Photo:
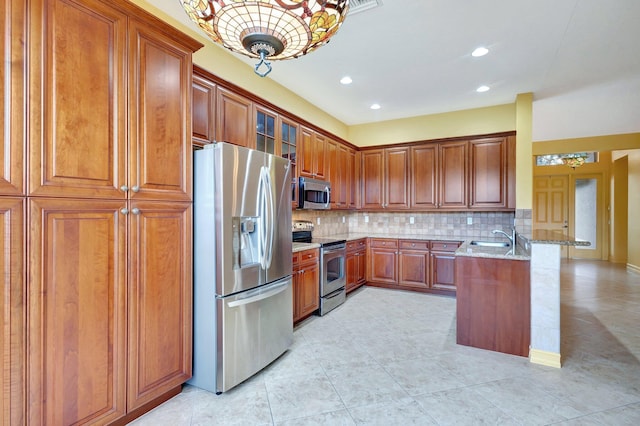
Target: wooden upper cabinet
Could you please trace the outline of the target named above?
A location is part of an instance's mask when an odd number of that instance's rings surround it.
[[[326,163],[325,171],[327,179],[331,184],[331,209],[337,208],[341,205],[339,201],[342,177],[339,162],[339,144],[335,141],[328,139],[326,142]]]
[[[507,139],[503,137],[498,138],[492,138],[473,140],[469,142],[470,158],[470,169],[469,178],[470,194],[469,207],[474,209],[491,208],[503,208],[507,207]]]
[[[457,141],[455,142],[447,142],[439,144],[439,208],[467,208],[467,157],[468,141]]]
[[[298,124],[279,115],[278,120],[278,126],[280,130],[280,155],[284,158],[289,159],[291,163],[291,194],[292,208],[294,209],[298,207],[298,200],[299,196],[298,189],[298,179],[299,175],[298,166],[298,158],[299,146],[298,142],[299,138],[299,126]]]
[[[0,107],[2,111],[0,115],[0,163],[2,167],[0,174],[0,194],[7,195],[25,195],[25,177],[24,156],[26,144],[26,117],[24,113],[25,97],[25,52],[23,44],[26,37],[26,3],[22,0],[12,0],[3,2],[0,6],[0,10],[3,21],[2,34],[3,43],[0,47],[0,56],[5,61],[0,70]]]
[[[362,151],[362,209],[405,209],[409,207],[409,148],[403,147],[399,148],[391,148]]]
[[[192,316],[191,203],[169,202],[145,202],[131,202],[132,212],[138,210],[138,214],[129,214],[129,258],[130,263],[128,292],[128,409],[132,410],[178,386],[191,377],[192,360],[191,355],[192,339],[191,332]]]
[[[338,149],[337,160],[339,175],[338,188],[338,193],[336,199],[336,203],[339,208],[345,209],[350,207],[350,200],[352,193],[351,188],[353,180],[353,169],[350,165],[350,149],[344,145],[338,143]]]
[[[324,180],[328,178],[325,173],[326,161],[326,141],[323,136],[308,128],[302,126],[301,131],[300,155],[298,163],[300,177],[301,176]]]
[[[25,382],[26,336],[25,320],[26,316],[26,302],[25,267],[24,250],[27,245],[24,233],[25,201],[24,197],[0,197],[0,243],[0,261],[3,265],[2,281],[0,285],[0,310],[3,320],[3,327],[0,336],[0,350],[2,354],[3,366],[0,370],[0,384],[3,390],[0,399],[0,423],[4,425],[25,425],[25,404],[26,386]]]
[[[215,126],[216,88],[216,84],[196,74],[193,75],[192,90],[192,144],[198,146],[202,146],[215,141]]]
[[[218,87],[217,92],[216,115],[216,140],[220,142],[228,142],[233,144],[250,148],[255,148],[254,114],[252,102],[248,99],[236,93],[222,87]]]
[[[192,179],[191,114],[191,78],[192,72],[191,57],[192,49],[179,44],[167,34],[149,24],[131,20],[129,40],[130,46],[129,73],[130,99],[130,119],[129,194],[132,199],[179,200],[189,201],[192,197],[191,183]]]
[[[384,149],[376,149],[372,150],[362,151],[361,156],[362,168],[361,172],[362,184],[362,190],[361,209],[379,209],[383,208],[384,198]]]
[[[347,172],[349,180],[347,184],[347,189],[348,195],[347,200],[348,208],[355,209],[359,207],[360,191],[360,173],[361,169],[360,154],[351,148],[347,148]]]
[[[281,156],[281,147],[278,141],[280,141],[280,132],[277,126],[278,120],[278,114],[259,105],[254,104],[255,134],[255,149],[271,154]]]
[[[126,331],[127,317],[125,297],[127,257],[126,226],[127,216],[118,212],[125,202],[114,200],[65,200],[33,197],[30,201],[29,249],[28,324],[27,382],[28,390],[28,419],[24,424],[106,424],[124,415],[126,408]]]
[[[438,202],[438,166],[438,144],[426,144],[421,146],[415,146],[411,148],[411,176],[410,180],[411,184],[410,205],[411,209],[433,209],[437,208]]]
[[[389,148],[385,149],[384,167],[385,177],[384,181],[385,189],[385,199],[383,207],[389,209],[405,209],[409,207],[409,190],[410,186],[409,177],[409,148],[404,147],[400,148]]]
[[[33,7],[37,12],[30,27],[29,57],[30,65],[29,92],[30,158],[29,195],[73,197],[114,197],[125,198],[126,194],[118,188],[126,183],[126,102],[127,98],[126,83],[127,15],[107,3],[89,0],[37,2]]]

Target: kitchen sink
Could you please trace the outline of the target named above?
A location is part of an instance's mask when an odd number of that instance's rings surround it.
[[[475,241],[475,240],[470,242],[470,245],[474,246],[489,247],[508,247],[511,245],[507,242],[503,242],[483,241]]]

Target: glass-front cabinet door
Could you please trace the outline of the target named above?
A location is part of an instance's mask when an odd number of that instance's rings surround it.
[[[272,154],[278,154],[276,150],[276,114],[260,107],[256,107],[256,149],[265,152]]]
[[[281,157],[291,160],[291,165],[292,206],[295,208],[298,204],[298,189],[297,191],[298,176],[296,164],[297,164],[296,158],[297,156],[298,125],[294,123],[281,118],[280,122],[281,138],[280,148],[281,150]]]

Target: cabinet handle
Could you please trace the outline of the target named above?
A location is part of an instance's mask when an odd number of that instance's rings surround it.
[[[135,215],[139,215],[140,214],[140,210],[138,208],[134,208],[130,211]]]
[[[135,193],[139,192],[140,188],[138,185],[133,186],[131,189],[134,193]]]
[[[447,248],[447,245],[445,244],[442,246],[445,248]]]
[[[129,212],[130,211],[126,208],[122,208],[121,210],[120,208],[120,212],[124,215],[127,215]]]
[[[123,192],[127,192],[129,190],[128,186],[124,185],[123,184],[120,188]]]

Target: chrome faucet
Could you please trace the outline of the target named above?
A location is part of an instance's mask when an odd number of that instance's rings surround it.
[[[511,235],[507,234],[507,233],[501,230],[493,230],[492,233],[495,234],[499,233],[504,235],[509,241],[511,245],[511,247],[515,248],[516,238],[516,231],[515,227],[512,227],[511,231]]]

